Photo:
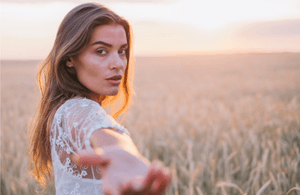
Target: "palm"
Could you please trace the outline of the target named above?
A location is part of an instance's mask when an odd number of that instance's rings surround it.
[[[80,161],[86,164],[100,164],[100,170],[102,174],[102,189],[105,194],[110,195],[142,194],[155,195],[161,194],[165,192],[167,187],[169,184],[171,177],[162,167],[158,167],[154,162],[151,166],[149,161],[141,157],[139,158],[121,149],[112,149],[108,150],[105,150],[105,155],[100,156],[96,153],[86,154],[80,155]]]

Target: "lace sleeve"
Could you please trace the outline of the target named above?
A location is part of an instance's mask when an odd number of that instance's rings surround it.
[[[94,131],[103,128],[112,128],[123,132],[129,134],[127,130],[106,113],[104,109],[97,103],[91,100],[87,99],[76,98],[67,101],[58,109],[54,117],[52,126],[50,139],[53,165],[55,173],[55,176],[59,175],[61,171],[67,172],[73,176],[80,178],[99,179],[102,177],[96,171],[96,169],[92,167],[79,167],[71,162],[71,155],[83,150],[91,149],[90,137]]]

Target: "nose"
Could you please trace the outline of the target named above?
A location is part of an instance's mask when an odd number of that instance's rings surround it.
[[[119,70],[120,69],[125,70],[126,64],[127,66],[127,61],[126,57],[121,55],[117,52],[113,54],[111,58],[112,58],[110,64],[110,68],[111,70],[115,69]]]

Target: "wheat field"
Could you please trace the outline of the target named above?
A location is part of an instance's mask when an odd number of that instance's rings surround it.
[[[122,124],[128,129],[140,152],[150,160],[159,160],[171,170],[173,177],[167,195],[300,195],[300,54],[252,54],[152,57],[137,57],[134,87],[136,94],[133,100],[133,104]],[[49,181],[48,187],[43,191],[28,172],[28,127],[40,97],[35,81],[35,77],[40,61],[1,61],[1,194],[54,194],[53,176]]]

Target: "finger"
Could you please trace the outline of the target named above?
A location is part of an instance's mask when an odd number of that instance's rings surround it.
[[[171,180],[171,176],[170,172],[165,169],[160,170],[162,171],[158,171],[157,176],[157,178],[153,183],[151,187],[151,189],[152,193],[156,194],[160,194],[166,191],[169,184]]]
[[[163,193],[168,185],[170,178],[170,177],[167,171],[166,170],[165,172],[163,168],[159,168],[157,164],[156,163],[152,163],[149,169],[149,171],[145,179],[141,179],[141,178],[128,181],[120,185],[120,191],[122,195],[135,194],[155,194],[155,195]]]
[[[144,179],[143,177],[136,177],[135,179],[124,182],[119,187],[119,188],[123,195],[128,194],[141,193],[142,187],[142,183]]]
[[[163,182],[164,178],[163,179],[163,174],[162,169],[158,169],[156,175],[155,179],[152,183],[151,187],[150,188],[152,193],[157,193],[157,192],[159,188]]]
[[[158,165],[156,163],[152,163],[149,168],[149,170],[144,180],[142,185],[142,189],[146,190],[146,192],[148,188],[149,190],[152,184],[155,180],[157,175],[157,172],[159,169]]]
[[[130,195],[134,194],[138,191],[139,191],[135,185],[134,187],[133,181],[129,181],[125,183],[120,186],[120,189],[121,195]]]
[[[100,148],[98,148],[95,150],[87,151],[78,153],[77,155],[73,155],[72,158],[72,159],[76,164],[85,165],[93,165],[102,166],[106,166],[110,163],[110,159],[104,157],[104,155],[103,150],[102,152]]]
[[[153,169],[149,171],[149,178],[148,182],[142,189],[140,185],[137,189],[136,185],[137,186],[135,181],[131,181],[124,185],[124,188],[121,194],[124,195],[128,195],[137,194],[142,195],[146,194],[151,195],[157,195],[165,193],[166,190],[171,178],[169,173],[162,168],[160,168],[154,165],[155,166],[151,168]],[[151,177],[150,175],[151,173],[152,175]]]

